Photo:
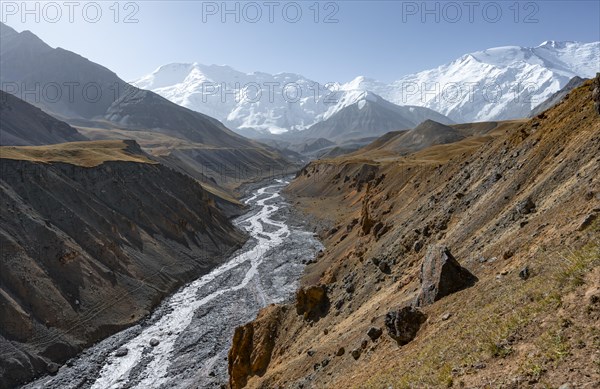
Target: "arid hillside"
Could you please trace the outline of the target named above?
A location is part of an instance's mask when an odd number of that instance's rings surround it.
[[[600,90],[600,77],[570,92],[560,104],[530,120],[505,123],[453,143],[433,146],[402,157],[383,145],[390,143],[390,136],[352,155],[313,162],[302,170],[286,191],[320,230],[326,249],[308,266],[294,304],[269,306],[260,313],[257,320],[237,329],[229,358],[231,388],[434,388],[450,387],[483,388],[594,388],[600,381],[600,192],[600,112],[591,95],[594,81]],[[485,124],[461,125],[464,131]]]
[[[0,264],[0,387],[11,387],[44,373],[55,373],[60,365],[85,347],[140,320],[165,297],[183,284],[207,272],[220,263],[245,241],[245,237],[216,206],[214,197],[190,177],[155,162],[133,141],[101,141],[30,147],[1,147],[0,214],[0,244],[2,248]]]

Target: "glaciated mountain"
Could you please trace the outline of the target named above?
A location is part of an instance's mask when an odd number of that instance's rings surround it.
[[[175,103],[219,119],[230,128],[248,131],[279,133],[291,130],[302,130],[317,122],[326,110],[327,96],[332,93],[319,84],[300,75],[289,73],[270,74],[257,72],[250,74],[240,72],[227,66],[209,65],[193,64],[170,64],[161,67],[151,74],[133,82],[139,88],[152,90]]]
[[[243,73],[227,66],[193,64],[170,64],[161,67],[151,74],[133,82],[139,88],[151,90],[180,105],[217,118],[238,132],[251,137],[257,137],[261,134],[278,134],[290,131],[302,131],[328,119],[347,107],[366,102],[367,91],[357,88],[342,87],[337,83],[323,84],[293,73],[281,73],[273,75],[257,72],[250,74]],[[421,119],[445,120],[443,116],[429,110],[422,110],[409,116],[422,115]],[[408,127],[401,125],[390,127],[396,129]]]
[[[175,103],[199,112],[215,117],[231,128],[242,134],[256,138],[262,134],[278,134],[290,131],[301,131],[330,118],[344,108],[364,100],[365,90],[358,88],[340,88],[340,83],[322,83],[308,79],[298,74],[286,73],[270,74],[258,72],[247,74],[236,70],[228,66],[174,63],[162,66],[153,73],[133,82],[139,88],[152,90]]]
[[[587,43],[547,41],[536,47],[530,48],[515,46],[499,47],[467,54],[450,63],[436,68],[405,76],[390,84],[386,84],[361,77],[339,87],[343,90],[371,90],[397,105],[417,105],[432,109],[449,117],[456,122],[468,122],[509,119],[529,116],[531,110],[563,87],[575,76],[592,78],[600,69],[600,42]]]
[[[291,130],[303,130],[330,117],[344,108],[356,103],[361,99],[364,91],[370,91],[395,104],[425,107],[440,113],[457,122],[485,121],[526,117],[532,109],[563,87],[575,76],[592,77],[600,70],[600,42],[587,43],[547,41],[536,47],[530,48],[515,46],[499,47],[467,54],[449,63],[436,68],[405,76],[389,84],[360,76],[347,83],[320,83],[292,73],[270,74],[259,72],[245,74],[227,66],[192,64],[173,64],[162,66],[154,72],[134,82],[138,87],[152,90],[176,103],[219,119],[231,128],[245,133],[260,132],[282,133]]]

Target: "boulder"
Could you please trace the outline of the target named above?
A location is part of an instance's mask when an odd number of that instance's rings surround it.
[[[519,273],[519,277],[523,280],[527,280],[528,279],[530,275],[530,271],[528,266],[526,266],[522,268]]]
[[[519,202],[516,207],[516,210],[518,214],[525,215],[530,213],[534,211],[536,207],[534,202],[533,201],[530,197],[528,197],[524,200]]]
[[[310,319],[315,320],[326,314],[330,305],[326,289],[323,285],[318,285],[314,286],[311,286],[299,289],[296,293],[296,309],[297,313],[303,315],[305,319]]]
[[[350,294],[354,293],[355,289],[355,286],[353,282],[349,282],[344,285],[346,292]]]
[[[388,262],[386,261],[381,261],[378,266],[380,271],[385,274],[390,274],[391,272],[391,268]]]
[[[367,334],[372,341],[376,341],[382,334],[382,329],[377,327],[372,327],[368,330]]]
[[[582,231],[586,229],[593,224],[597,217],[597,214],[593,213],[591,213],[584,217],[580,223],[579,228],[578,226],[577,231]]]
[[[394,310],[387,313],[385,319],[385,325],[390,337],[397,341],[399,345],[405,345],[414,339],[418,332],[421,326],[426,320],[427,316],[417,308],[410,306],[404,306],[398,310]]]
[[[419,240],[418,240],[414,242],[413,246],[413,250],[417,253],[421,250],[423,246],[423,242]]]
[[[448,295],[473,285],[478,279],[467,270],[464,269],[452,255],[447,247],[436,245],[430,245],[427,250],[424,260],[421,266],[420,278],[421,284],[421,290],[416,301],[416,306],[426,306]]]
[[[60,366],[58,364],[51,362],[47,364],[46,368],[49,374],[54,375],[56,375],[59,370]]]

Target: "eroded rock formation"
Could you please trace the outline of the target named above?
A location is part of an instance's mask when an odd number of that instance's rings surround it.
[[[326,289],[323,285],[318,285],[314,286],[311,286],[299,289],[296,293],[296,311],[306,319],[317,319],[326,313],[329,307],[329,301]]]
[[[261,310],[258,315],[256,320],[236,328],[231,348],[228,355],[229,367],[230,385],[232,389],[239,389],[245,387],[249,377],[263,374],[269,364],[279,329],[279,324],[284,308],[280,306],[272,305]]]

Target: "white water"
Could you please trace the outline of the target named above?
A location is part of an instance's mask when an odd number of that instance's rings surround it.
[[[136,366],[143,366],[143,370],[140,375],[141,379],[133,388],[148,388],[159,387],[168,382],[167,373],[172,360],[176,357],[174,347],[175,343],[179,336],[191,323],[195,312],[204,305],[221,296],[247,287],[251,284],[258,292],[265,305],[267,301],[257,276],[257,270],[265,257],[264,253],[282,244],[284,240],[290,233],[288,225],[270,218],[280,208],[276,205],[266,205],[265,202],[278,198],[280,193],[267,193],[270,189],[282,187],[286,182],[277,179],[278,183],[258,190],[255,195],[245,201],[248,205],[254,203],[260,208],[257,213],[241,220],[240,225],[258,242],[252,248],[239,254],[223,265],[185,287],[170,298],[167,304],[172,310],[122,346],[129,350],[128,354],[120,358],[111,355],[104,365],[92,387],[94,389],[119,388],[128,380],[128,376]],[[242,281],[238,285],[224,287],[204,296],[200,292],[203,287],[220,276],[240,266],[242,263],[250,265]],[[144,366],[142,360],[151,338],[160,339],[159,345],[151,349],[152,361]],[[269,231],[265,231],[263,225],[270,225]]]

